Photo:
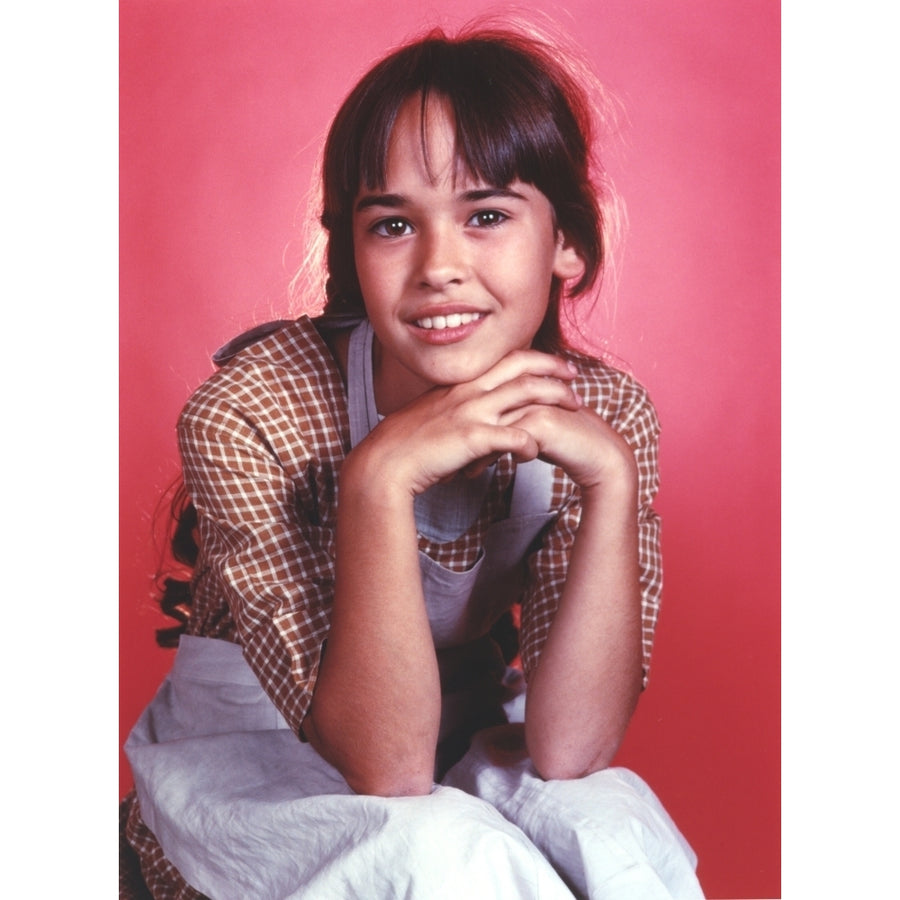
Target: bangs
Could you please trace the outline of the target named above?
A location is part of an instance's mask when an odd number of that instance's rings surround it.
[[[345,195],[356,196],[361,188],[384,189],[388,145],[400,108],[411,97],[419,96],[422,152],[427,166],[427,105],[433,98],[446,103],[456,129],[457,174],[500,188],[518,179],[544,190],[547,184],[571,179],[572,165],[587,155],[581,127],[571,115],[568,122],[558,121],[546,111],[569,110],[553,83],[521,54],[494,42],[455,43],[435,38],[409,49],[406,59],[377,76],[378,90],[362,100],[368,115],[357,135],[357,153],[347,153],[343,187]]]

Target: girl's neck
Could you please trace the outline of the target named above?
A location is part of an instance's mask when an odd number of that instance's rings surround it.
[[[376,336],[373,340],[373,385],[377,411],[382,416],[388,415],[407,405],[432,386],[423,381],[395,362],[384,365],[385,356]],[[350,336],[350,328],[334,332],[326,332],[323,336],[339,368],[345,388],[348,380],[348,363]]]
[[[373,341],[373,385],[377,410],[380,415],[387,416],[407,405],[433,386],[423,379],[411,372],[391,357],[385,354],[376,335]]]

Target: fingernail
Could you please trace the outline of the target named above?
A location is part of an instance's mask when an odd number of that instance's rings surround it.
[[[576,365],[571,361],[567,361],[567,365],[570,372],[574,374],[578,374],[578,369]]]

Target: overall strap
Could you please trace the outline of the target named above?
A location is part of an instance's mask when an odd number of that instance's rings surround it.
[[[355,447],[378,423],[377,409],[375,404],[372,362],[372,349],[374,333],[368,319],[364,319],[351,333],[348,348],[347,377],[348,408],[350,424],[351,447]]]
[[[554,465],[539,459],[517,464],[510,507],[510,518],[548,513],[551,508],[553,484]]]

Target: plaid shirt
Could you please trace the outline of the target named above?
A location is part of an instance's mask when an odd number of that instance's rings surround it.
[[[334,545],[340,466],[350,447],[347,401],[341,374],[313,319],[302,318],[245,349],[200,387],[185,407],[177,427],[186,485],[199,514],[200,556],[195,571],[190,633],[235,641],[242,644],[247,661],[293,730],[297,732],[310,706],[329,620],[334,583]],[[644,390],[630,376],[580,355],[575,389],[632,445],[640,478],[640,543],[645,681],[661,591],[658,517],[650,506],[657,489],[657,416]],[[526,676],[534,669],[556,610],[581,509],[578,488],[560,469],[554,471],[553,507],[560,513],[531,559],[521,613],[521,655]],[[447,568],[463,572],[474,564],[488,526],[507,515],[515,464],[508,456],[501,458],[477,520],[461,538],[440,544],[420,536],[418,548]]]
[[[188,633],[238,642],[262,686],[296,734],[312,701],[323,642],[327,638],[334,581],[334,545],[340,466],[350,447],[347,401],[341,374],[314,321],[304,317],[242,350],[193,394],[179,419],[178,432],[185,482],[199,515],[199,555],[192,587],[193,603]],[[629,376],[593,359],[573,354],[580,371],[573,385],[583,399],[626,439],[634,452],[639,474],[639,527],[644,677],[646,683],[662,585],[658,518],[651,505],[658,487],[657,461],[658,421],[645,390]],[[527,562],[526,588],[521,601],[521,657],[526,676],[534,669],[555,614],[581,512],[579,489],[559,468],[554,469],[552,507],[558,513]],[[460,538],[439,544],[420,535],[418,548],[448,569],[464,572],[476,562],[488,526],[508,515],[515,464],[507,455],[499,460],[476,522]],[[144,876],[155,897],[183,900],[200,896],[182,880],[142,821],[134,794],[125,801],[127,839],[140,856]]]

